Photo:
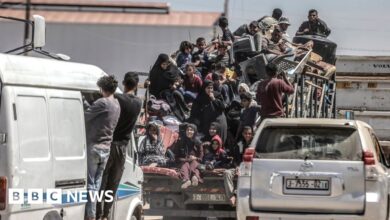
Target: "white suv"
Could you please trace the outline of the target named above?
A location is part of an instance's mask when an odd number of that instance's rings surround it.
[[[240,169],[237,193],[237,220],[301,220],[305,219],[316,220],[334,220],[338,219],[349,220],[384,220],[388,218],[388,204],[389,192],[387,162],[371,127],[366,123],[359,121],[327,119],[269,119],[264,121],[256,133],[251,147],[246,150]]]

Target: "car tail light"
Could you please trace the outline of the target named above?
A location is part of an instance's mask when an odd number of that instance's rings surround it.
[[[247,148],[244,153],[243,157],[243,161],[240,165],[239,176],[251,176],[252,163],[255,153],[255,149],[253,148]]]
[[[256,216],[248,216],[247,215],[246,220],[260,220],[260,218]]]
[[[368,151],[364,151],[363,154],[363,160],[365,165],[375,165],[375,160],[374,155],[373,153]]]
[[[4,210],[6,208],[7,194],[7,181],[6,177],[0,177],[0,210]]]
[[[252,162],[253,160],[254,154],[255,156],[255,149],[253,148],[247,148],[244,153],[243,157],[243,161],[246,162]]]
[[[378,176],[379,174],[377,169],[375,166],[375,158],[373,152],[368,151],[364,151],[363,154],[363,159],[365,166],[365,179],[367,180],[374,181],[378,180]]]

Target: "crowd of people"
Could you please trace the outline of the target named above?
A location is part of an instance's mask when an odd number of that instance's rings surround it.
[[[292,42],[287,32],[290,23],[288,18],[283,17],[281,9],[275,9],[271,16],[265,16],[248,24],[243,24],[234,32],[230,32],[228,19],[224,17],[219,18],[219,26],[222,32],[222,36],[207,43],[204,37],[199,37],[194,44],[187,41],[181,42],[178,51],[171,55],[165,54],[160,54],[155,62],[145,83],[152,100],[164,100],[169,106],[171,111],[165,111],[161,114],[153,112],[147,125],[146,137],[141,144],[140,153],[140,164],[146,166],[173,166],[179,169],[183,189],[202,183],[201,169],[211,170],[217,168],[225,168],[225,182],[228,196],[234,205],[233,178],[237,171],[236,168],[241,161],[242,155],[251,142],[256,127],[266,118],[276,118],[285,116],[283,104],[283,94],[293,94],[294,88],[288,79],[285,73],[278,74],[278,66],[271,62],[265,67],[267,78],[260,82],[255,91],[250,91],[249,86],[242,81],[240,71],[237,67],[238,61],[229,51],[235,41],[243,37],[252,36],[258,52],[266,55],[271,60],[276,56],[291,52],[297,45]],[[313,9],[308,12],[308,20],[301,25],[295,35],[319,35],[327,37],[331,32],[324,21],[319,18],[317,10]],[[165,124],[163,119],[168,113],[177,119],[179,138],[172,146],[163,146],[158,124]]]
[[[242,156],[252,140],[255,129],[265,118],[276,118],[285,116],[282,99],[283,94],[292,94],[294,90],[285,73],[278,74],[278,66],[270,62],[266,67],[267,78],[259,83],[256,91],[250,91],[249,86],[242,81],[238,66],[239,58],[231,56],[230,50],[236,40],[246,36],[253,36],[257,51],[272,57],[291,52],[294,46],[286,31],[290,24],[288,18],[283,17],[281,9],[274,9],[272,16],[266,16],[241,26],[234,32],[230,32],[228,19],[223,16],[218,21],[223,35],[207,43],[205,38],[199,37],[194,44],[187,41],[181,42],[178,52],[171,55],[160,54],[155,62],[145,83],[148,90],[147,100],[156,102],[144,106],[150,115],[146,128],[145,137],[139,145],[139,164],[145,166],[177,167],[182,181],[182,190],[203,183],[201,171],[225,168],[225,189],[233,205],[235,200],[233,178],[237,171],[236,167],[240,164]],[[97,83],[103,97],[86,107],[85,115],[87,136],[88,180],[87,189],[92,192],[112,190],[115,195],[124,169],[126,148],[142,107],[142,100],[135,95],[139,81],[137,73],[129,72],[123,78],[124,94],[114,94],[119,84],[113,76],[103,76]],[[314,9],[309,11],[308,20],[301,25],[296,35],[316,35],[329,36],[330,30],[324,22],[318,18],[318,12]],[[86,208],[86,219],[108,219],[112,203],[94,203],[89,198]],[[160,131],[160,125],[167,121],[176,125],[179,138],[172,146],[164,146]],[[152,112],[153,107],[160,111]]]

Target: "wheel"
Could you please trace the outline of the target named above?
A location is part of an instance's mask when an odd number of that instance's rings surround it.
[[[62,218],[57,211],[52,211],[48,212],[44,217],[43,220],[61,220]]]

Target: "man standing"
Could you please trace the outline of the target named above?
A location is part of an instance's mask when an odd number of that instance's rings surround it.
[[[221,29],[222,33],[221,43],[222,45],[231,46],[234,41],[235,40],[233,35],[228,26],[229,24],[228,19],[225,17],[223,16],[219,18],[219,20],[218,24]]]
[[[118,83],[113,76],[102,76],[97,83],[103,97],[94,102],[85,112],[86,133],[87,139],[87,162],[88,176],[87,180],[88,200],[86,206],[86,218],[89,220],[94,220],[96,213],[96,204],[91,197],[98,192],[101,183],[102,177],[110,152],[110,146],[113,139],[113,133],[118,121],[120,111],[120,107],[117,99],[114,98],[114,93],[117,87]]]
[[[124,94],[119,94],[115,96],[118,100],[121,109],[118,123],[114,132],[110,155],[103,175],[100,191],[105,191],[112,190],[114,197],[115,195],[123,173],[126,156],[126,148],[129,141],[142,107],[142,100],[135,95],[139,80],[138,74],[134,72],[127,72],[122,83],[124,87]],[[108,219],[113,202],[105,202],[103,208],[101,203],[97,203],[97,218],[101,218],[104,220]]]
[[[308,14],[308,21],[303,22],[296,33],[296,35],[318,35],[326,37],[328,37],[331,32],[331,31],[328,27],[325,22],[318,17],[318,13],[316,9],[311,9]]]
[[[260,111],[261,121],[267,118],[276,118],[285,116],[283,108],[282,99],[283,93],[290,94],[294,93],[294,88],[287,78],[284,72],[281,75],[283,79],[277,79],[277,67],[274,63],[269,63],[266,67],[266,71],[268,79],[263,81],[259,83],[257,90],[256,98],[258,103],[261,107]]]

